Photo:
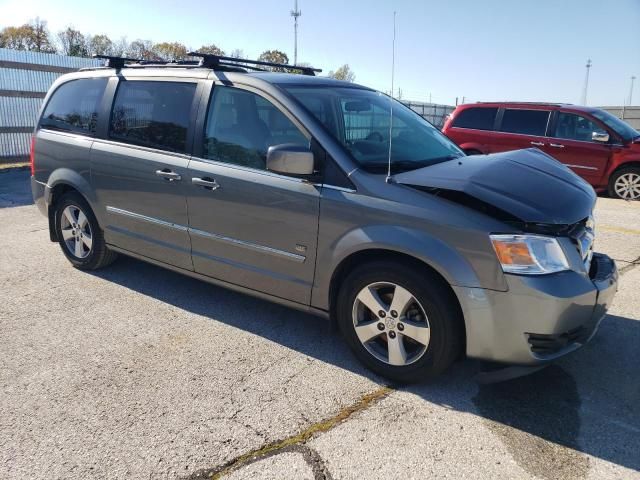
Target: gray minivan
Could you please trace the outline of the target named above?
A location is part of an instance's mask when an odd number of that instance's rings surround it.
[[[423,118],[384,94],[359,85],[316,76],[306,67],[301,74],[247,71],[256,65],[208,55],[199,65],[158,65],[117,63],[62,76],[50,87],[32,141],[32,191],[37,206],[49,219],[50,236],[76,268],[91,270],[106,266],[122,253],[213,283],[333,319],[356,356],[373,371],[399,382],[417,381],[439,373],[461,355],[505,364],[537,368],[584,345],[595,333],[616,292],[618,273],[612,259],[593,252],[594,228],[592,212],[596,199],[593,189],[570,170],[536,148],[470,158]]]

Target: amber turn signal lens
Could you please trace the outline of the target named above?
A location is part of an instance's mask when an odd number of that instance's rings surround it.
[[[509,241],[494,239],[492,239],[493,245],[499,260],[502,265],[532,265],[536,263],[531,256],[529,248],[525,242],[519,241]]]

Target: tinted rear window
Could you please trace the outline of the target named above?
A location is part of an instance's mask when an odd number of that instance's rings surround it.
[[[484,130],[493,130],[495,120],[498,108],[468,108],[455,115],[453,125],[454,127],[475,129]]]
[[[107,83],[107,78],[96,78],[73,80],[63,84],[54,92],[46,107],[40,122],[41,127],[58,130],[90,135],[95,133],[100,103]]]
[[[507,109],[504,113],[500,130],[504,132],[543,136],[545,135],[548,120],[550,112],[541,110]]]
[[[129,143],[176,152],[184,153],[186,149],[186,141],[192,103],[196,87],[195,83],[164,82],[158,81],[121,81],[118,88],[111,118],[109,137]]]

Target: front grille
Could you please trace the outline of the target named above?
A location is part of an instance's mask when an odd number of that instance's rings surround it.
[[[560,334],[541,334],[527,333],[527,338],[532,352],[539,355],[548,355],[553,354],[572,344],[579,343],[586,339],[587,335],[587,328],[580,326]]]
[[[574,225],[569,232],[569,236],[576,247],[582,259],[586,272],[590,271],[593,254],[593,248],[595,236],[592,216]]]

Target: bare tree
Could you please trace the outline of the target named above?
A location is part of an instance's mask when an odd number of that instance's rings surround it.
[[[139,39],[130,43],[127,51],[126,56],[131,58],[149,60],[155,60],[157,61],[162,60],[153,50],[153,43],[149,40],[143,40]]]
[[[153,45],[152,50],[156,55],[164,60],[168,61],[175,60],[184,60],[187,56],[187,50],[186,46],[180,43],[176,42],[164,42]]]
[[[241,49],[235,49],[231,51],[230,56],[234,58],[239,58],[244,59],[246,58],[243,50]]]
[[[112,43],[112,55],[117,56],[123,56],[127,55],[130,47],[126,37],[122,37],[117,41]]]
[[[335,71],[331,71],[328,73],[328,77],[349,82],[355,82],[355,74],[350,68],[348,64],[344,64],[339,68]]]
[[[31,27],[33,42],[33,46],[32,50],[47,53],[55,53],[56,49],[51,38],[50,32],[47,27],[47,22],[37,17],[28,25]]]
[[[204,45],[197,49],[196,52],[206,54],[216,55],[223,56],[225,55],[225,52],[215,44],[212,44],[208,45]]]
[[[65,55],[85,57],[89,56],[87,48],[85,36],[80,31],[76,30],[70,26],[65,30],[59,32],[58,37],[62,51]]]
[[[86,43],[87,51],[89,56],[96,55],[113,55],[114,47],[113,41],[106,35],[101,34],[93,36],[88,35],[86,39]]]

